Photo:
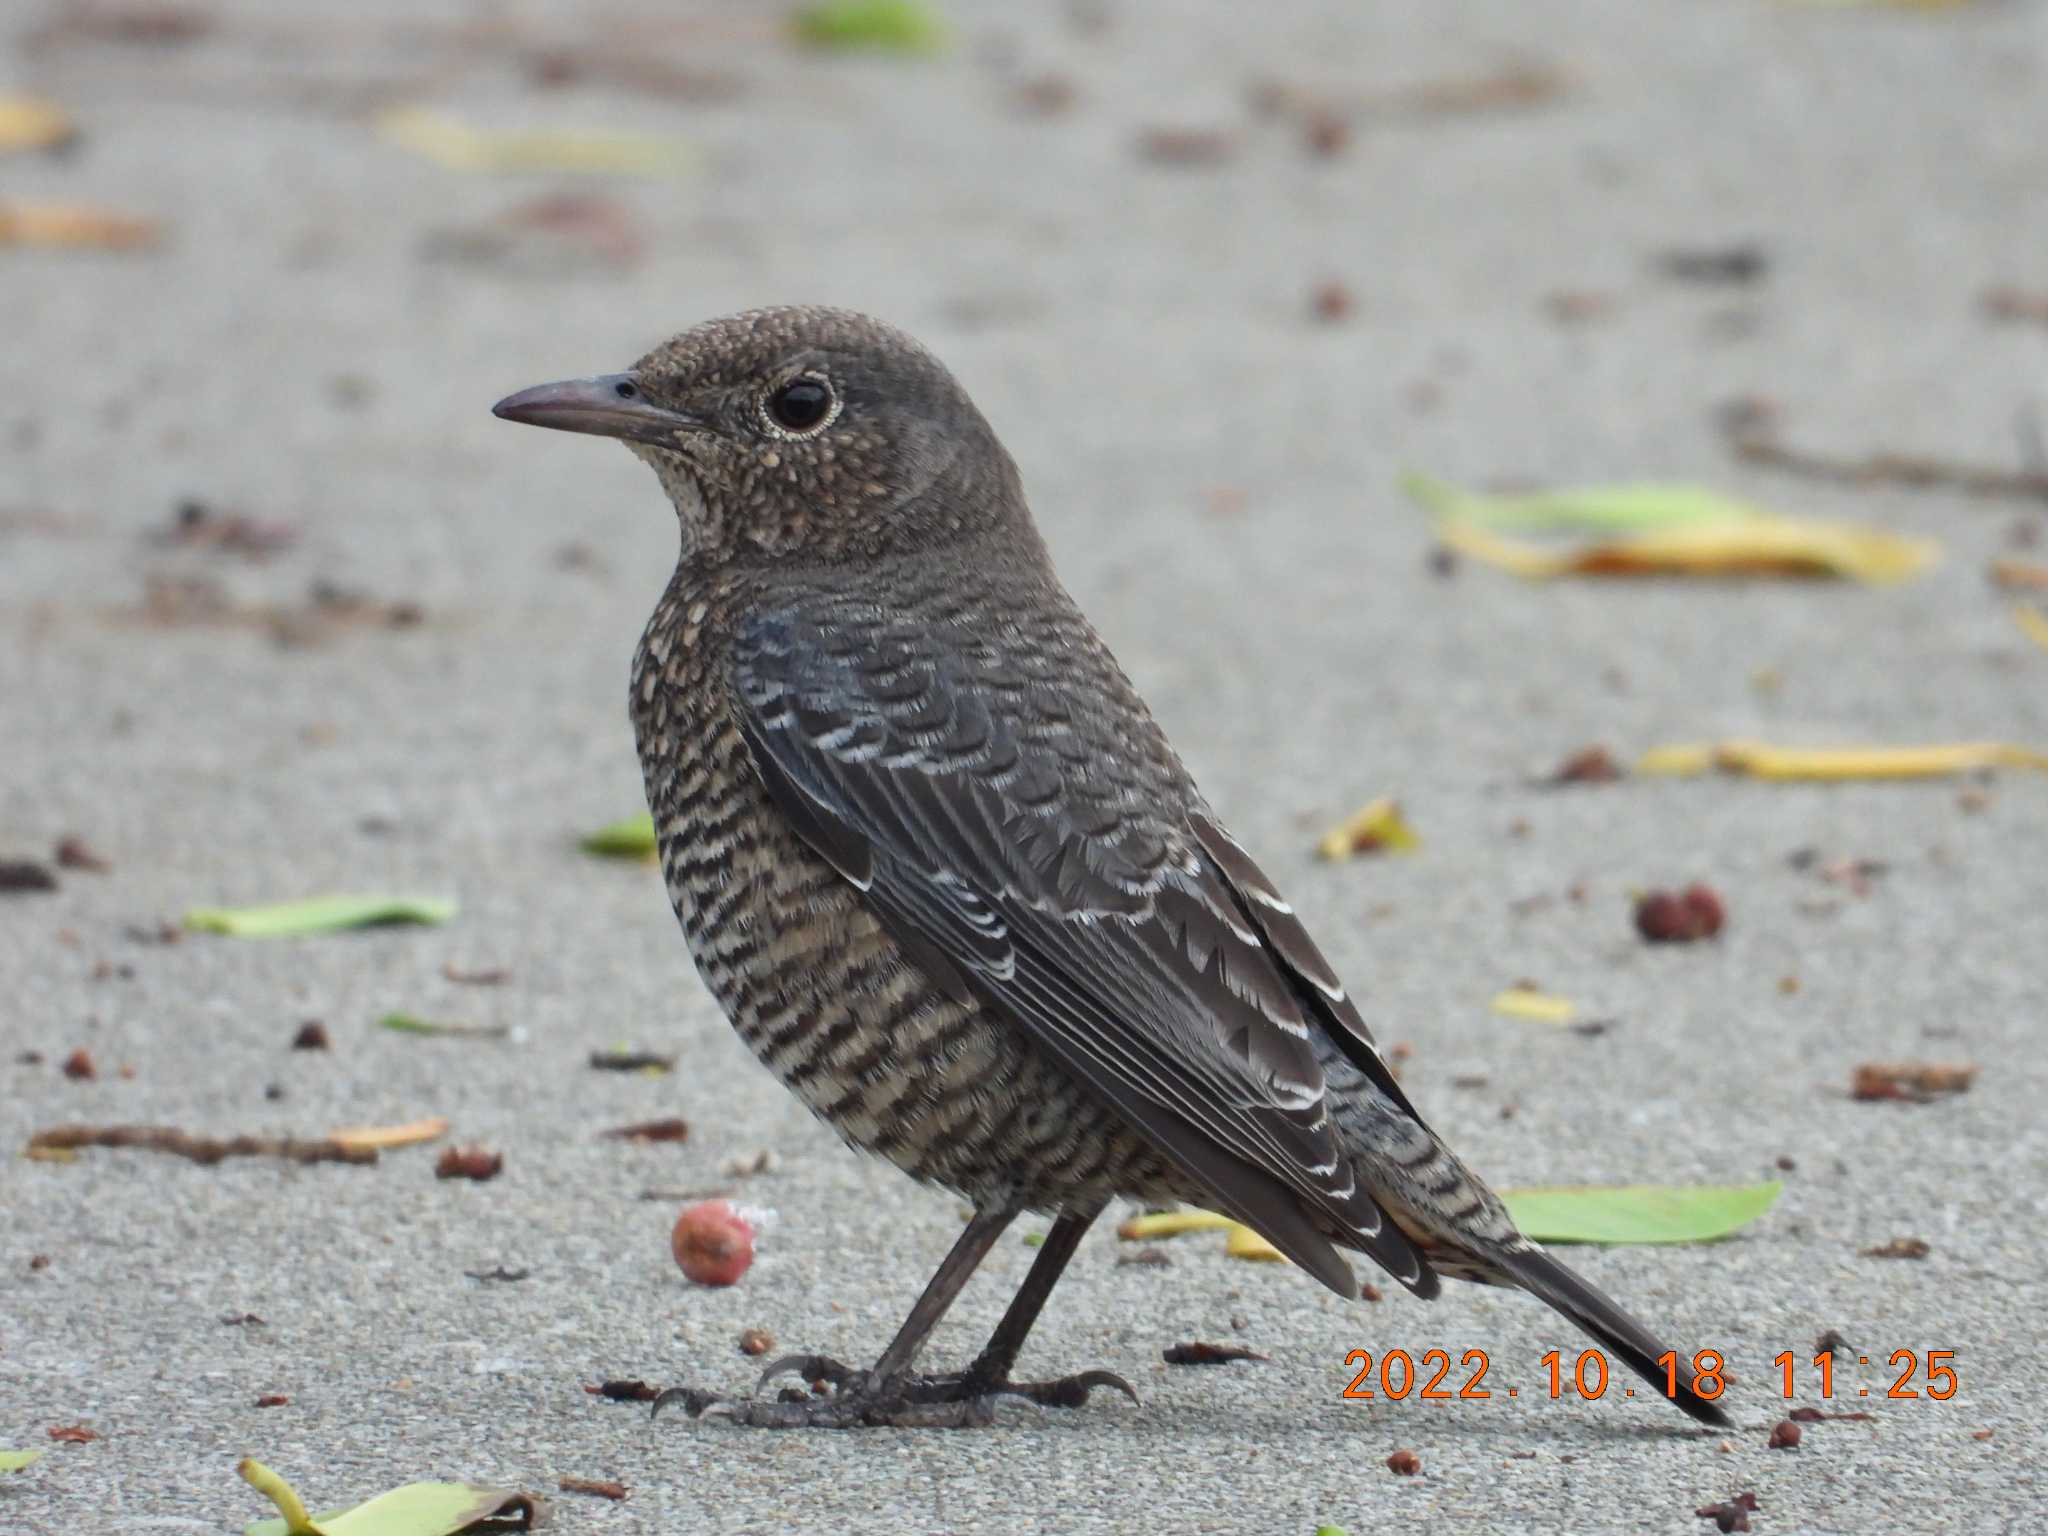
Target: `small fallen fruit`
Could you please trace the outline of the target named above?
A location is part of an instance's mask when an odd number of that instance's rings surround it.
[[[1771,1431],[1768,1442],[1768,1448],[1786,1450],[1797,1449],[1801,1441],[1803,1432],[1800,1425],[1789,1419],[1778,1421]]]
[[[1390,1471],[1399,1476],[1415,1476],[1421,1472],[1421,1461],[1418,1455],[1411,1449],[1402,1448],[1395,1451],[1388,1457],[1386,1463]]]
[[[773,1348],[775,1342],[772,1334],[760,1328],[747,1328],[740,1336],[738,1347],[743,1354],[750,1356],[759,1356],[766,1353]]]
[[[503,1161],[502,1155],[477,1146],[463,1147],[452,1146],[443,1150],[435,1165],[435,1176],[440,1179],[462,1178],[477,1181],[484,1181],[494,1178],[502,1171]]]
[[[66,1077],[75,1081],[90,1081],[97,1077],[96,1065],[89,1051],[82,1047],[71,1052],[63,1062],[61,1070]]]
[[[728,1200],[705,1200],[682,1211],[673,1228],[671,1242],[673,1255],[686,1277],[695,1283],[708,1286],[726,1286],[736,1283],[749,1269],[754,1253],[754,1229]]]
[[[1651,891],[1638,899],[1634,915],[1636,929],[1647,941],[1659,943],[1690,942],[1718,935],[1725,923],[1725,909],[1718,894],[1707,885],[1695,883],[1681,892]]]
[[[320,1020],[308,1020],[299,1027],[291,1043],[292,1050],[330,1050],[330,1040],[324,1025]]]

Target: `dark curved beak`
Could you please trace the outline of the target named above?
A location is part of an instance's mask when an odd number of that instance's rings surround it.
[[[630,372],[543,384],[512,394],[494,404],[493,414],[505,420],[571,432],[597,435],[673,447],[679,437],[704,425],[690,415],[648,402],[635,375]]]

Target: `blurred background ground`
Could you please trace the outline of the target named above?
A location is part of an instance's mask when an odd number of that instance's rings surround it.
[[[255,1453],[326,1508],[420,1476],[551,1489],[562,1474],[622,1480],[625,1503],[562,1496],[556,1529],[982,1531],[1695,1530],[1695,1508],[1754,1491],[1756,1530],[2021,1529],[2043,1510],[2043,965],[2048,779],[1799,787],[1709,777],[1542,791],[1527,781],[1574,749],[1744,735],[1811,743],[2048,739],[2048,665],[1984,574],[1994,558],[2041,559],[2040,420],[2048,405],[2048,14],[2040,5],[1532,4],[946,6],[946,45],[927,55],[803,49],[773,6],[22,4],[5,11],[0,89],[60,102],[78,127],[67,149],[0,156],[0,208],[76,203],[154,222],[140,249],[0,248],[0,857],[41,860],[75,833],[112,866],[0,899],[0,1144],[70,1120],[306,1134],[439,1113],[506,1160],[493,1183],[437,1182],[430,1150],[358,1167],[200,1166],[138,1151],[0,1166],[0,1442],[51,1453],[0,1486],[0,1531],[235,1529],[264,1510],[231,1469]],[[735,307],[836,302],[893,318],[946,357],[1010,445],[1064,571],[1229,819],[1309,919],[1446,1137],[1497,1183],[1786,1180],[1779,1207],[1732,1242],[1574,1256],[1681,1346],[1730,1355],[1737,1431],[1702,1435],[1657,1403],[1542,1401],[1541,1352],[1578,1347],[1536,1303],[1469,1289],[1359,1308],[1189,1237],[1164,1270],[1123,1266],[1106,1225],[1081,1251],[1026,1359],[1034,1370],[1120,1369],[1147,1397],[971,1434],[746,1435],[589,1398],[605,1376],[740,1386],[739,1331],[870,1359],[957,1230],[958,1204],[848,1155],[745,1056],[696,983],[653,872],[580,854],[575,835],[640,807],[623,699],[628,654],[674,558],[673,520],[646,471],[613,446],[508,430],[488,407],[516,386],[624,366],[661,335]],[[1524,583],[1469,563],[1433,571],[1427,522],[1394,488],[1409,467],[1474,485],[1677,479],[1940,541],[1943,563],[1909,585]],[[149,940],[189,908],[354,888],[458,897],[452,924],[301,941]],[[739,1287],[690,1289],[666,1252],[674,1199],[767,1145],[780,1165],[735,1187],[777,1217]],[[1720,409],[1761,398],[1802,452],[1924,455],[1983,469],[1988,489],[1818,480],[1737,457]],[[1486,1349],[1515,1402],[1342,1402],[1348,1349]],[[1874,1420],[1809,1424],[1798,1451],[1765,1448],[1786,1408],[1769,1359],[1833,1328],[1874,1363],[1838,1383]],[[649,176],[461,168],[462,131],[629,134]],[[1719,943],[1650,950],[1629,928],[1631,890],[1700,878],[1721,889],[1731,920]],[[1316,833],[1378,793],[1398,794],[1425,841],[1414,857],[1316,864]],[[1850,1102],[1853,1064],[1901,1057],[1974,1062],[1976,1086],[1933,1105]],[[973,1349],[1030,1261],[1009,1239],[934,1342],[948,1360]],[[1493,992],[1529,977],[1615,1025],[1590,1037],[1489,1013]],[[1894,1349],[1957,1351],[1954,1400],[1881,1401]],[[505,1041],[417,1040],[373,1027],[391,1009],[510,1026]],[[1190,1337],[1250,1344],[1271,1363],[1171,1370],[1158,1351]],[[668,1079],[588,1072],[587,1052],[622,1043],[678,1054]],[[623,1147],[599,1129],[667,1113],[692,1122],[683,1146]],[[1918,1262],[1861,1256],[1901,1236],[1929,1245]],[[333,1051],[286,1048],[317,1017]]]

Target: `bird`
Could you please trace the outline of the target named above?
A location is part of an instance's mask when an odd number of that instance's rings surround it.
[[[1518,1230],[1506,1207],[1418,1113],[1347,989],[1288,902],[1209,804],[1123,669],[1057,577],[1013,460],[964,389],[930,350],[890,324],[840,308],[783,305],[710,320],[657,345],[626,372],[538,385],[494,405],[508,421],[618,439],[652,468],[679,517],[680,557],[632,659],[629,709],[667,892],[702,981],[754,1055],[846,1142],[966,1201],[973,1213],[896,1335],[865,1371],[815,1353],[780,1358],[745,1396],[674,1387],[656,1402],[770,1428],[988,1424],[1005,1398],[1076,1409],[1098,1388],[1138,1394],[1108,1369],[1037,1382],[1013,1379],[1025,1340],[1087,1229],[1113,1200],[1200,1204],[1250,1226],[1316,1281],[1352,1300],[1362,1291],[1347,1254],[1362,1255],[1425,1300],[1448,1278],[1524,1289],[1557,1310],[1697,1421],[1727,1422],[1645,1325]],[[981,1352],[961,1371],[920,1372],[918,1351],[1002,1233],[1027,1211],[1052,1218],[1024,1282]],[[764,1394],[785,1373],[812,1385]]]

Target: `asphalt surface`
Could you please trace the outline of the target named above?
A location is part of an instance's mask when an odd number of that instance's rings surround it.
[[[2048,387],[2048,327],[1986,317],[1986,287],[2048,288],[2048,21],[2031,3],[1921,12],[1729,3],[1392,5],[958,8],[953,48],[932,59],[804,56],[756,9],[381,4],[214,8],[189,41],[113,40],[42,4],[8,10],[0,80],[64,100],[85,130],[71,155],[0,160],[5,198],[99,202],[166,221],[153,252],[0,251],[0,855],[39,859],[77,833],[112,864],[0,902],[0,1146],[71,1121],[300,1135],[437,1114],[505,1159],[494,1182],[437,1181],[431,1148],[363,1167],[189,1162],[133,1150],[0,1166],[0,1442],[50,1453],[0,1486],[0,1532],[233,1530],[266,1511],[232,1469],[255,1454],[327,1508],[421,1477],[551,1490],[563,1474],[624,1481],[625,1503],[561,1495],[559,1531],[1711,1531],[1694,1509],[1753,1491],[1756,1531],[2020,1530],[2043,1515],[2048,777],[1802,788],[1715,778],[1542,791],[1527,781],[1574,749],[1744,735],[1806,743],[2048,739],[2048,672],[1983,569],[2044,521],[2040,501],[1811,480],[1736,461],[1714,420],[1730,396],[1769,396],[1793,441],[1826,454],[1922,453],[2013,470]],[[653,480],[616,446],[507,429],[488,405],[523,384],[622,367],[659,336],[733,307],[838,302],[894,318],[946,356],[1008,441],[1063,569],[1225,814],[1310,922],[1446,1139],[1497,1183],[1785,1180],[1778,1208],[1731,1242],[1570,1256],[1683,1347],[1728,1355],[1735,1431],[1701,1432],[1655,1401],[1548,1401],[1541,1355],[1581,1345],[1532,1300],[1470,1288],[1347,1306],[1292,1272],[1226,1259],[1214,1235],[1176,1240],[1168,1268],[1123,1266],[1108,1224],[1086,1242],[1025,1356],[1033,1371],[1121,1370],[1144,1395],[962,1432],[765,1435],[598,1401],[583,1388],[612,1376],[742,1388],[741,1329],[863,1362],[878,1352],[959,1227],[960,1203],[847,1153],[744,1054],[696,982],[653,872],[580,854],[575,835],[641,806],[623,700],[629,651],[672,562],[676,534]],[[1940,540],[1944,563],[1909,585],[1527,583],[1470,565],[1433,575],[1426,522],[1394,490],[1409,466],[1468,483],[1681,479]],[[601,127],[689,140],[695,168],[659,181],[454,172],[377,138],[372,111],[419,101],[497,128]],[[456,896],[447,926],[284,941],[134,939],[193,907],[341,890]],[[724,1187],[776,1214],[739,1286],[691,1288],[667,1252],[676,1191]],[[1344,1401],[1348,1350],[1487,1351],[1491,1401]],[[1795,1451],[1766,1448],[1789,1404],[1770,1360],[1832,1329],[1868,1359]],[[522,201],[565,191],[602,198],[644,241],[625,265],[496,222]],[[1631,890],[1702,878],[1731,917],[1718,943],[1649,949],[1630,930]],[[1415,856],[1320,865],[1315,834],[1379,793],[1398,794],[1425,841]],[[1892,1058],[1974,1062],[1970,1091],[1930,1105],[1852,1103],[1853,1065]],[[160,540],[184,498],[299,532],[268,559]],[[937,1362],[973,1351],[1032,1257],[1019,1229],[934,1338]],[[1594,1038],[1491,1014],[1487,999],[1529,977],[1615,1024]],[[1767,268],[1747,285],[1678,282],[1658,253],[1754,243]],[[1350,139],[1317,157],[1258,81],[1337,101]],[[1953,1399],[1886,1400],[1893,1351],[1954,1350]],[[416,1039],[374,1027],[391,1009],[509,1026],[506,1040]],[[678,1055],[666,1079],[590,1072],[587,1053],[621,1043]],[[1222,160],[1170,164],[1140,148],[1151,128],[1223,134]],[[1160,1349],[1190,1339],[1249,1344],[1271,1362],[1172,1369]],[[410,605],[398,624],[305,606],[315,582]],[[622,1146],[599,1130],[672,1113],[692,1124],[683,1146]],[[776,1168],[736,1182],[721,1165],[772,1146]],[[1929,1245],[1918,1262],[1860,1254],[1905,1236]],[[508,968],[497,987],[451,982],[442,969]],[[1319,321],[1310,296],[1332,282],[1349,313]],[[287,1049],[316,1017],[334,1049]],[[1826,871],[1877,860],[1865,890]]]

